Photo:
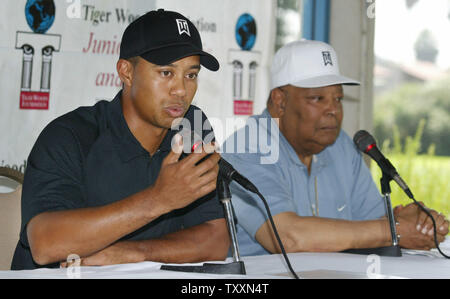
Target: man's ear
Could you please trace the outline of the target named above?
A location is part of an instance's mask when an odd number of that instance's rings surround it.
[[[271,91],[271,99],[273,107],[273,111],[276,113],[277,117],[281,117],[285,112],[286,106],[287,97],[286,93],[279,88],[276,88]]]
[[[130,61],[123,59],[119,59],[116,65],[116,69],[119,76],[122,82],[125,86],[131,86],[132,84],[133,76],[134,66]]]

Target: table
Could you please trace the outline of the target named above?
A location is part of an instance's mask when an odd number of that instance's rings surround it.
[[[422,278],[450,278],[450,260],[445,259],[435,249],[429,252],[409,250],[402,250],[403,257],[382,257],[374,255],[363,255],[343,253],[292,253],[288,255],[293,267],[301,278],[411,278],[415,279]],[[105,279],[126,279],[130,278],[143,279],[280,279],[291,278],[282,255],[276,254],[272,255],[241,257],[245,264],[247,275],[240,275],[191,273],[160,270],[161,263],[149,262],[96,267],[73,267],[65,269],[42,269],[18,271],[0,271],[0,279],[21,278],[35,278],[64,279],[70,278]],[[445,242],[441,244],[441,248],[446,254],[450,254],[450,237]],[[231,262],[230,257],[224,262]],[[197,264],[185,264],[189,265],[199,265]]]

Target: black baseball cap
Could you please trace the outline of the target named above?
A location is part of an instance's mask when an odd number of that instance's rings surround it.
[[[200,64],[212,71],[217,71],[219,68],[219,63],[215,57],[210,54],[203,51],[200,34],[192,22],[179,13],[162,9],[159,9],[148,12],[131,23],[124,31],[120,47],[120,58],[124,59],[139,56],[154,64],[161,65],[167,65],[175,61],[189,56],[196,55],[200,55]]]

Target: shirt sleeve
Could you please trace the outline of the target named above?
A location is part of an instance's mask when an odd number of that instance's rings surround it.
[[[207,195],[197,200],[185,209],[192,210],[187,214],[186,214],[183,220],[183,224],[185,228],[191,227],[197,225],[216,219],[223,218],[224,214],[222,205],[219,201],[215,190]]]
[[[52,122],[41,133],[32,149],[28,159],[23,186],[22,201],[22,221],[20,242],[29,248],[26,231],[26,227],[29,221],[35,216],[43,212],[73,209],[83,207],[84,203],[84,198],[82,188],[82,165],[81,152],[76,138],[70,129],[56,123]]]

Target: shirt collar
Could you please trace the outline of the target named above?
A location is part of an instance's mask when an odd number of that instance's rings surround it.
[[[120,91],[110,103],[109,108],[109,126],[112,132],[114,144],[118,150],[119,156],[123,162],[128,162],[140,156],[149,155],[148,151],[143,147],[130,130],[124,116],[121,103],[122,91]],[[172,138],[176,133],[177,131],[169,130],[163,140],[158,150],[160,151],[167,152],[171,150],[171,142]]]
[[[313,174],[314,171],[318,173],[319,171],[320,173],[321,169],[325,167],[329,164],[330,160],[329,149],[328,151],[329,146],[328,146],[321,152],[320,153],[313,156],[313,165],[311,173]]]

